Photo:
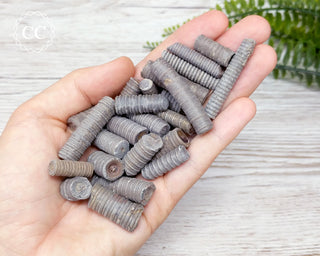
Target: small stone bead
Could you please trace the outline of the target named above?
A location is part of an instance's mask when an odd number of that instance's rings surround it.
[[[156,188],[154,184],[151,182],[134,178],[124,177],[122,177],[117,180],[109,184],[115,193],[116,193],[127,198],[128,199],[137,203],[140,203],[145,206],[149,201],[152,195]]]
[[[202,134],[207,132],[213,128],[212,123],[210,119],[199,101],[189,88],[184,82],[181,77],[166,61],[161,58],[159,58],[152,64],[153,72],[162,83],[165,87],[166,90],[168,90],[181,106],[182,109],[195,130],[197,134]]]
[[[131,77],[127,83],[126,84],[126,85],[122,90],[120,94],[121,95],[138,95],[140,93],[139,84],[137,80],[132,77]]]
[[[163,175],[169,171],[175,168],[188,160],[190,156],[187,150],[184,146],[181,145],[176,148],[175,149],[170,151],[159,158],[154,160],[143,168],[141,171],[142,176],[146,179],[154,179],[158,177]]]
[[[252,54],[256,43],[253,39],[244,39],[239,47],[222,77],[217,87],[209,99],[205,109],[210,118],[215,119],[219,112],[227,97],[237,80],[247,61]]]
[[[219,78],[223,75],[223,70],[221,66],[214,61],[210,59],[198,52],[180,43],[175,43],[166,49],[175,55],[195,66],[214,77]]]
[[[158,94],[153,94],[155,95],[137,95],[121,96],[117,96],[115,99],[115,108],[117,115],[132,114],[155,113],[157,113],[163,111],[167,109],[169,105],[168,99],[166,98],[162,95]]]
[[[126,175],[131,176],[135,176],[153,157],[158,151],[162,148],[163,144],[161,137],[158,135],[151,133],[152,134],[145,135],[140,139],[128,153],[124,156],[123,161],[124,162]]]
[[[214,90],[216,86],[219,81],[220,80],[216,78],[203,71],[195,66],[180,58],[173,54],[168,51],[164,50],[162,53],[162,57],[181,75],[211,90]]]
[[[74,131],[59,152],[59,157],[66,160],[79,160],[85,151],[91,144],[97,135],[102,129],[104,125],[108,122],[115,113],[114,106],[114,100],[111,98],[106,96],[99,101],[81,123],[79,127]]]
[[[72,201],[84,200],[89,198],[91,193],[92,186],[88,179],[85,177],[76,177],[72,178],[68,178],[61,183],[60,186],[60,192],[61,196],[67,200]]]
[[[125,198],[113,192],[111,188],[101,186],[100,184],[95,184],[92,189],[92,193],[88,203],[88,207],[93,210],[106,217],[113,222],[119,225],[126,230],[130,232],[133,232],[137,226],[140,218],[144,209],[143,205],[132,202]]]
[[[78,176],[91,177],[93,174],[94,169],[93,164],[87,162],[79,161],[63,160],[55,159],[50,162],[48,167],[48,171],[51,176],[56,176],[73,177]]]
[[[96,151],[92,153],[91,153],[88,158],[88,162],[92,163],[94,165],[94,169],[95,173],[104,178],[111,181],[115,180],[123,175],[124,171],[124,168],[122,163],[121,160],[111,155],[105,153],[101,151]]]
[[[157,114],[159,117],[166,121],[170,124],[175,127],[181,128],[183,131],[190,135],[194,134],[194,130],[191,124],[187,118],[187,117],[181,114],[175,112],[171,110],[166,110],[168,111],[161,112]]]
[[[143,114],[139,115],[135,115],[129,116],[130,119],[142,125],[143,126],[147,127],[150,132],[155,133],[161,136],[162,136],[169,132],[170,128],[170,125],[165,121],[161,118],[155,115],[151,114]]]
[[[89,113],[92,111],[93,107],[90,108],[71,116],[71,117],[68,118],[67,123],[69,127],[72,131],[76,130],[77,128]]]
[[[184,84],[185,84],[189,87],[193,94],[197,95],[196,96],[199,100],[202,105],[205,102],[208,97],[210,93],[210,90],[198,84],[191,81],[184,77],[180,77]],[[145,78],[149,78],[159,86],[165,89],[166,86],[162,84],[161,79],[158,79],[156,75],[153,73],[152,68],[153,61],[149,60],[141,72],[141,76]]]
[[[155,159],[159,158],[168,152],[176,148],[180,145],[182,145],[187,148],[188,148],[190,144],[190,140],[186,134],[179,128],[175,128],[175,129],[169,132],[163,137],[162,138],[163,142],[163,146],[159,152],[154,156],[154,160]]]
[[[104,128],[97,136],[93,143],[96,147],[105,152],[109,154],[113,155],[118,158],[122,158],[129,150],[129,142],[125,139],[113,133],[108,131]]]
[[[234,51],[226,47],[225,47],[217,42],[203,35],[200,35],[196,40],[194,44],[194,49],[209,58],[213,60],[219,64],[224,67],[227,67],[230,61],[234,54]]]
[[[162,90],[161,94],[165,96],[168,99],[169,103],[169,109],[173,110],[174,111],[179,113],[181,109],[181,106],[179,104],[171,94],[166,90]]]
[[[148,133],[148,129],[145,127],[127,118],[123,117],[116,116],[112,118],[111,119],[107,125],[107,129],[111,132],[116,134],[126,139],[129,143],[133,145],[144,135]]]
[[[158,91],[155,85],[152,80],[148,79],[142,79],[140,83],[139,82],[139,87],[141,91],[144,95],[147,95],[158,94]]]

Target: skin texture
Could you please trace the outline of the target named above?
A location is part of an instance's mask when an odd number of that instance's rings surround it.
[[[122,57],[106,64],[74,71],[19,107],[11,117],[0,139],[0,255],[133,255],[168,216],[175,205],[192,185],[200,178],[217,156],[239,133],[255,114],[255,104],[248,98],[264,78],[269,74],[276,64],[276,56],[273,48],[262,44],[270,35],[270,27],[262,17],[250,16],[245,18],[231,28],[227,30],[228,20],[222,12],[210,11],[183,26],[135,67],[128,58]],[[189,148],[190,160],[181,166],[154,181],[157,188],[146,208],[136,230],[132,233],[127,232],[103,217],[87,208],[87,202],[72,203],[64,200],[59,194],[59,185],[62,179],[49,176],[47,170],[48,163],[57,157],[57,153],[70,135],[66,125],[68,117],[97,103],[104,95],[116,96],[130,76],[134,75],[139,78],[140,71],[148,59],[156,60],[167,46],[178,41],[191,47],[199,34],[203,34],[235,50],[244,38],[254,38],[258,44],[252,56],[224,105],[223,110],[213,122],[214,128],[207,134],[195,137]]]

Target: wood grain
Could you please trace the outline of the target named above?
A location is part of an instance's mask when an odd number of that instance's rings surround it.
[[[257,116],[216,160],[208,171],[180,202],[166,221],[136,254],[140,256],[157,255],[320,255],[320,108],[320,91],[308,88],[295,82],[289,82],[268,77],[251,98],[257,103]],[[173,25],[200,14],[216,3],[216,1],[148,1],[144,0],[132,1],[69,1],[67,7],[65,2],[59,0],[43,3],[32,1],[17,2],[5,1],[0,2],[0,56],[0,131],[2,131],[10,115],[16,107],[72,70],[82,67],[103,63],[122,55],[130,56],[137,64],[148,52],[141,47],[147,41],[161,40],[162,28]],[[47,14],[54,26],[56,35],[52,45],[45,51],[38,53],[30,53],[22,50],[16,45],[12,36],[14,23],[27,10],[38,10]]]

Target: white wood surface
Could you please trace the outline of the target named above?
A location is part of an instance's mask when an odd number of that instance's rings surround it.
[[[236,139],[216,160],[208,171],[180,202],[166,221],[136,254],[140,256],[151,255],[320,255],[320,91],[308,88],[295,82],[289,82],[268,77],[251,98],[257,103],[257,114],[255,118]],[[1,1],[0,6],[0,131],[2,131],[10,115],[17,106],[71,71],[77,68],[103,63],[122,55],[130,56],[136,63],[148,53],[142,46],[146,40],[160,40],[162,28],[179,23],[189,18],[201,14],[217,1],[186,1],[178,0],[148,1],[144,0],[128,1],[121,0],[97,1],[63,1],[57,0],[44,3],[37,1]],[[45,51],[38,53],[30,53],[19,49],[12,37],[14,23],[26,10],[39,11],[47,14],[55,28],[56,35],[52,45]]]

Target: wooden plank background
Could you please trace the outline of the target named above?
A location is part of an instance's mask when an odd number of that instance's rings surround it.
[[[257,103],[257,114],[255,118],[223,153],[216,160],[208,171],[180,202],[166,221],[147,242],[136,255],[142,256],[147,255],[320,255],[320,91],[307,88],[297,82],[290,82],[267,77],[251,98]],[[74,69],[106,62],[122,55],[130,56],[136,64],[148,53],[142,46],[147,40],[160,40],[162,28],[170,26],[202,13],[218,1],[189,1],[176,0],[148,1],[144,0],[128,1],[121,0],[95,1],[80,0],[67,2],[59,0],[44,3],[35,1],[1,1],[0,6],[0,131],[1,133],[10,115],[16,107]],[[55,35],[52,45],[46,50],[39,53],[31,53],[21,49],[15,43],[13,36],[15,21],[27,11],[40,11],[48,16],[55,29]]]

